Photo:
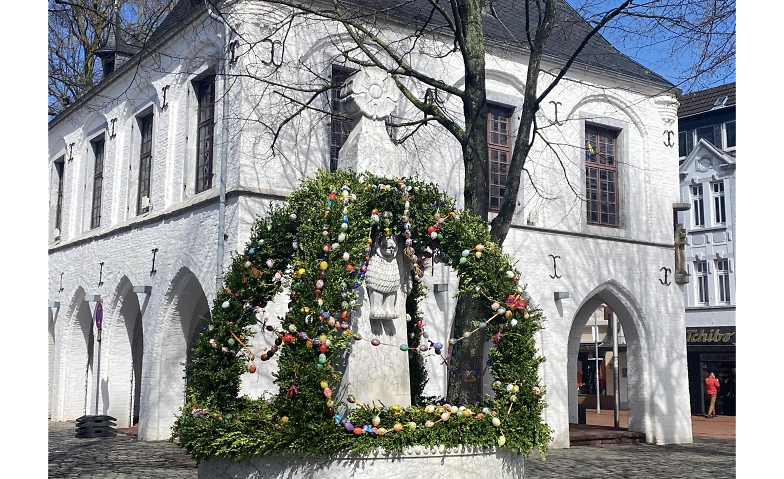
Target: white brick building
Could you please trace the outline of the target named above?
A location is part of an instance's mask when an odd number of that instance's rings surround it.
[[[50,337],[50,415],[59,422],[91,413],[97,392],[100,412],[117,417],[120,428],[138,422],[140,439],[165,439],[184,398],[183,364],[187,359],[187,346],[201,329],[200,317],[208,315],[217,287],[221,157],[227,159],[224,264],[243,247],[255,217],[263,214],[270,201],[282,201],[302,178],[330,165],[330,115],[307,111],[280,133],[275,156],[269,154],[271,119],[284,110],[279,95],[250,76],[272,68],[282,50],[264,38],[277,17],[260,2],[230,1],[221,9],[233,27],[226,96],[222,74],[223,24],[210,18],[204,5],[182,0],[151,39],[148,51],[133,56],[49,124],[50,203],[49,302]],[[669,84],[595,38],[587,55],[550,94],[538,120],[547,138],[556,144],[561,161],[538,141],[527,166],[540,194],[527,182],[523,185],[515,220],[504,247],[517,260],[533,300],[548,318],[537,340],[546,361],[541,371],[547,390],[545,420],[555,431],[552,447],[569,447],[568,424],[577,421],[576,363],[581,334],[588,318],[603,303],[613,308],[627,338],[629,429],[644,432],[649,443],[691,442],[682,290],[675,284],[662,284],[662,267],[673,268],[672,204],[679,201],[677,150],[664,144],[662,131],[675,129],[677,102]],[[406,152],[400,175],[416,174],[439,185],[462,203],[463,168],[459,145],[433,123],[401,146]],[[332,44],[346,40],[335,26],[312,22],[289,30],[279,78],[290,84],[314,82],[302,65],[329,79],[338,53]],[[500,122],[515,132],[526,72],[524,53],[490,43],[487,56],[488,98]],[[448,339],[458,280],[446,268],[436,264],[425,285],[449,284],[448,292],[432,293],[422,305],[431,337]],[[611,196],[593,217],[580,197],[586,195],[586,174],[610,177]],[[92,376],[95,351],[92,295],[100,295],[105,308],[99,382]],[[449,84],[462,85],[462,65],[453,55],[427,67]],[[255,396],[272,387],[269,363],[259,363],[259,372],[243,378],[243,392]],[[431,381],[425,394],[445,394],[446,372],[441,364],[427,363]],[[502,42],[500,21],[486,17],[486,36]],[[395,115],[399,118],[422,117],[400,97]],[[229,111],[225,144],[221,139],[224,100]],[[271,318],[285,311],[285,299],[266,310]],[[520,24],[519,14],[500,15],[512,28]],[[543,63],[544,70],[558,67],[557,51]],[[330,97],[320,94],[317,107],[329,110]],[[554,292],[569,292],[568,299],[554,300]],[[597,178],[597,204],[603,194]]]

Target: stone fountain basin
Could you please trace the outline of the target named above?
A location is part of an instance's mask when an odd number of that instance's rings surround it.
[[[219,458],[214,458],[201,461],[198,467],[198,478],[203,479],[292,479],[307,478],[330,479],[376,479],[461,478],[524,479],[524,455],[511,452],[505,448],[486,448],[467,446],[448,448],[441,446],[413,446],[400,453],[389,453],[382,450],[377,450],[365,455],[349,454],[340,455],[332,458],[307,456],[294,454],[259,456],[238,462]]]

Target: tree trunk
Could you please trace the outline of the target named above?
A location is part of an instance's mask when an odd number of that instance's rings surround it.
[[[465,171],[464,208],[486,220],[488,216],[489,196],[487,134],[487,110],[485,80],[485,51],[483,34],[481,5],[479,0],[469,0],[457,3],[463,39],[463,55],[465,67],[465,94],[463,100],[465,123],[465,138],[462,143]],[[460,404],[477,402],[481,395],[481,376],[472,380],[474,372],[483,370],[483,356],[484,334],[474,334],[450,346],[451,354],[447,398],[450,402]],[[462,295],[457,302],[452,337],[459,338],[463,332],[473,329],[472,321],[480,316],[474,298],[469,295]]]

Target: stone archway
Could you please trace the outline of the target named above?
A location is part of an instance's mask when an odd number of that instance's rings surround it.
[[[156,404],[151,404],[151,408],[157,409],[149,429],[145,429],[144,437],[149,440],[159,440],[168,439],[176,416],[185,402],[186,387],[184,366],[191,357],[191,348],[205,324],[200,318],[210,318],[210,306],[201,284],[194,274],[188,268],[182,268],[173,279],[166,296],[166,302],[158,344],[156,349],[160,352],[157,382],[151,385],[158,399]]]
[[[648,336],[645,325],[645,319],[635,298],[621,286],[613,281],[609,281],[597,287],[583,300],[574,317],[569,334],[568,345],[567,381],[569,394],[568,401],[569,423],[578,423],[578,389],[576,380],[578,355],[581,337],[589,319],[594,311],[604,304],[612,309],[625,336],[626,342],[628,417],[628,430],[645,433],[648,441],[652,438],[650,426],[650,413],[652,406],[651,368],[648,359]]]
[[[63,391],[62,403],[63,420],[74,419],[86,414],[91,414],[95,398],[95,387],[93,383],[93,355],[95,339],[92,312],[89,303],[85,298],[85,291],[80,287],[75,294],[70,313],[67,318],[63,343],[61,347],[61,362],[64,362],[62,387]]]
[[[106,373],[101,375],[106,378],[106,389],[102,392],[103,412],[116,418],[118,427],[129,427],[138,422],[141,387],[141,372],[143,349],[143,332],[142,315],[137,295],[133,291],[133,287],[128,277],[123,277],[118,285],[110,308],[111,316],[104,326],[104,338],[108,339],[106,361]]]

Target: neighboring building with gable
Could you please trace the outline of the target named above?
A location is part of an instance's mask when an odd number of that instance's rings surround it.
[[[710,371],[714,371],[724,387],[720,389],[717,399],[717,413],[735,415],[734,387],[728,387],[735,380],[736,350],[736,256],[737,245],[735,213],[736,207],[736,84],[733,83],[684,95],[678,108],[681,192],[681,201],[691,205],[690,211],[681,214],[687,232],[686,263],[690,281],[685,287],[686,332],[692,412],[698,414],[707,411],[703,383]],[[733,397],[726,396],[732,389]]]
[[[280,88],[325,86],[356,68],[334,46],[349,39],[336,25],[299,18],[286,32],[276,30],[281,12],[262,1],[218,2],[230,30],[201,1],[180,0],[140,53],[103,48],[100,55],[111,68],[102,81],[49,123],[50,216],[49,234],[50,417],[60,422],[91,413],[94,406],[118,419],[118,428],[138,424],[139,439],[165,440],[184,399],[183,365],[221,284],[220,271],[247,242],[253,221],[319,169],[340,167],[339,150],[351,126],[329,90],[312,98],[313,106],[279,132],[269,126],[287,111]],[[608,305],[622,327],[626,352],[621,375],[631,430],[645,433],[648,443],[684,443],[692,440],[688,394],[683,289],[671,281],[665,284],[661,270],[674,267],[672,206],[679,201],[678,152],[661,132],[676,123],[678,102],[672,84],[615,50],[602,37],[594,37],[537,113],[541,131],[558,149],[536,142],[518,200],[519,206],[503,248],[516,260],[532,300],[546,315],[545,329],[535,337],[546,360],[540,373],[547,391],[544,419],[554,430],[552,448],[569,447],[569,424],[578,422],[578,355],[584,328],[596,310]],[[488,132],[491,216],[504,192],[508,163],[522,105],[527,53],[511,43],[509,31],[523,31],[525,19],[517,1],[499,0],[484,19],[487,51]],[[433,122],[406,139],[400,174],[434,182],[463,205],[464,171],[460,146]],[[422,280],[431,292],[421,305],[430,338],[450,337],[458,279],[444,264],[434,264]],[[542,70],[555,71],[590,27],[563,1]],[[389,9],[382,29],[392,36],[415,29],[423,18],[412,2]],[[462,61],[451,57],[412,59],[452,86],[463,85]],[[275,361],[259,362],[256,374],[244,374],[241,393],[256,396],[274,388],[270,371]],[[449,371],[440,361],[428,361],[428,395],[444,395]],[[422,119],[422,115],[395,90],[395,120]],[[98,298],[103,301],[104,318],[98,371],[96,332],[92,320]],[[264,312],[272,320],[286,311],[283,297]],[[250,346],[256,351],[273,343],[269,336],[259,332]],[[440,93],[428,98],[460,110],[459,104]],[[426,100],[431,94],[412,82],[413,93]],[[275,87],[264,88],[259,77],[275,80]],[[391,128],[390,136],[404,137],[406,132]],[[377,0],[363,0],[361,5],[378,5]],[[268,154],[274,137],[275,155]]]

